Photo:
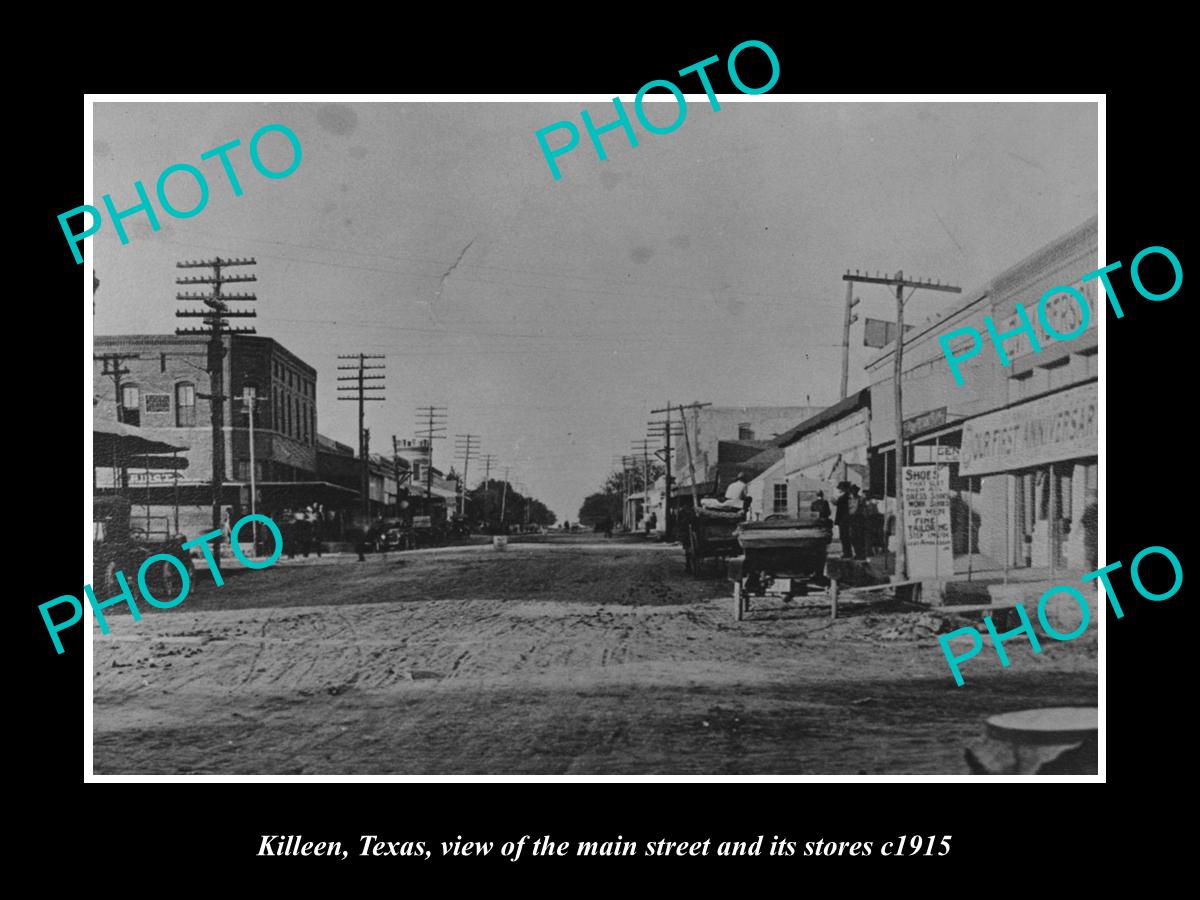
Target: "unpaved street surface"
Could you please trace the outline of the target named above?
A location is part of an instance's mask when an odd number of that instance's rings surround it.
[[[1018,638],[1007,643],[1012,665],[1004,670],[989,648],[963,667],[967,686],[956,687],[935,637],[905,626],[921,614],[850,602],[832,623],[823,596],[761,604],[741,623],[733,621],[728,581],[685,576],[679,547],[597,540],[589,543],[512,544],[505,553],[478,546],[370,557],[361,563],[348,555],[235,573],[221,589],[201,575],[186,602],[172,611],[145,610],[141,622],[114,613],[109,637],[94,631],[94,764],[96,773],[417,774],[967,773],[962,750],[993,713],[1041,706],[1097,704],[1095,625],[1070,644],[1045,641],[1039,656]]]

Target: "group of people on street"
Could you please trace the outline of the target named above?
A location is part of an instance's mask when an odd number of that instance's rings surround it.
[[[818,491],[816,499],[810,504],[810,511],[820,519],[829,519],[832,511],[833,523],[837,526],[844,559],[865,560],[872,554],[886,548],[882,515],[874,497],[870,492],[862,492],[859,486],[848,481],[842,481],[837,484],[838,494],[832,510],[822,491]]]
[[[298,552],[307,558],[310,552],[314,552],[318,558],[322,555],[321,543],[325,534],[325,526],[328,514],[322,504],[314,503],[300,510],[284,509],[279,523],[283,537],[284,549],[289,559],[293,559]]]

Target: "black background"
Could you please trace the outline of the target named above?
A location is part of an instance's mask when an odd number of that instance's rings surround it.
[[[80,336],[64,323],[78,320],[83,267],[76,266],[55,217],[80,203],[82,93],[65,84],[37,100],[38,139],[27,146],[37,177],[10,177],[29,193],[17,227],[32,227],[34,262],[27,262],[32,297],[9,297],[10,309],[21,311],[7,345],[17,352],[9,380],[19,419],[9,432],[10,578],[25,646],[12,681],[29,710],[8,737],[21,758],[9,772],[30,795],[23,807],[25,839],[34,847],[65,855],[77,840],[105,849],[102,877],[125,878],[124,867],[181,875],[188,884],[247,884],[299,877],[307,884],[370,871],[393,890],[415,889],[414,869],[437,870],[440,888],[457,888],[468,875],[514,873],[523,881],[593,874],[638,890],[646,872],[699,877],[698,886],[713,887],[729,878],[744,889],[804,889],[816,874],[879,875],[883,886],[911,874],[933,889],[972,890],[1031,859],[1055,859],[1069,873],[1108,848],[1148,838],[1099,802],[1096,785],[1006,784],[479,784],[205,784],[83,784],[82,627],[62,634],[67,653],[56,657],[35,606],[48,598],[79,592],[80,563],[73,555],[83,527],[78,376],[90,373],[90,346],[80,367]],[[622,23],[588,32],[565,28],[552,38],[468,45],[463,38],[401,36],[383,64],[369,47],[300,52],[272,39],[254,67],[180,79],[159,67],[94,83],[95,89],[179,92],[256,89],[527,93],[599,92],[629,100],[641,85],[715,54],[723,61],[709,70],[717,93],[733,92],[722,65],[731,47],[750,37],[766,41],[781,59],[781,78],[771,93],[850,91],[1107,91],[1107,257],[1126,263],[1112,278],[1127,314],[1107,319],[1107,483],[1107,560],[1126,562],[1113,578],[1127,615],[1107,618],[1107,777],[1159,843],[1165,836],[1144,806],[1168,799],[1188,763],[1177,725],[1191,714],[1184,672],[1186,590],[1158,604],[1137,597],[1126,576],[1129,559],[1148,544],[1170,547],[1188,572],[1187,548],[1200,508],[1189,466],[1194,398],[1184,366],[1196,334],[1184,320],[1187,287],[1166,302],[1152,303],[1135,294],[1127,275],[1130,259],[1146,245],[1169,246],[1188,270],[1182,221],[1184,140],[1179,139],[1180,101],[1168,87],[1113,89],[1119,77],[1087,70],[1084,56],[1038,57],[1031,39],[991,47],[942,34],[954,51],[906,51],[896,31],[851,41],[816,30],[727,26],[664,39]],[[297,834],[354,847],[363,833],[391,840],[504,840],[549,834],[556,840],[753,839],[883,841],[905,835],[954,835],[948,858],[600,859],[431,859],[256,859],[262,834]],[[745,83],[764,84],[767,70],[755,71],[756,50],[738,58]],[[298,73],[294,85],[258,77],[274,66]],[[967,882],[938,882],[949,870],[973,874]]]

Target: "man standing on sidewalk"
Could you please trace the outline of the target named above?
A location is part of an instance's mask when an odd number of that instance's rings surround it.
[[[846,481],[840,481],[837,486],[839,494],[835,502],[835,516],[834,521],[838,529],[839,536],[842,546],[842,559],[851,559],[854,555],[851,537],[851,504],[850,483]]]
[[[867,536],[868,530],[867,503],[860,495],[859,485],[851,484],[850,489],[851,494],[850,503],[850,530],[851,542],[855,560],[867,560]]]

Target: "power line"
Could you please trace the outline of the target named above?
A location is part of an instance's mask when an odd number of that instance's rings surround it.
[[[629,286],[655,291],[669,290],[682,292],[689,299],[695,297],[695,290],[687,286],[638,281],[623,281],[582,274],[575,270],[563,272],[527,267],[516,267],[485,263],[461,263],[460,269],[484,269],[511,272],[518,274],[568,279],[574,282],[583,281],[593,281],[601,284]],[[192,229],[199,233],[241,241],[257,242],[302,249],[333,253],[340,253],[399,262],[409,262],[438,266],[442,272],[453,261],[428,257],[406,256],[364,251],[355,249],[289,242],[257,237],[221,234],[201,229]],[[791,302],[795,300],[790,294],[743,290],[731,287],[723,289],[723,293],[733,296],[750,296],[777,298],[782,302]],[[421,273],[411,273],[415,277],[440,278],[440,275],[425,275]],[[288,258],[281,258],[290,261],[298,261]]]
[[[397,331],[403,333],[426,334],[449,336],[473,336],[491,339],[498,338],[529,339],[561,341],[578,341],[590,344],[598,340],[625,343],[643,343],[660,346],[666,343],[689,347],[704,338],[714,338],[729,339],[730,330],[695,332],[687,336],[664,340],[660,337],[649,337],[639,334],[606,334],[599,332],[577,332],[573,333],[484,331],[448,328],[431,328],[374,322],[272,316],[272,321],[311,325],[335,325],[339,327]],[[761,321],[746,324],[747,329],[757,332],[761,327]],[[795,347],[794,337],[779,335],[789,342],[789,346]],[[654,321],[644,323],[647,327],[654,326]],[[841,347],[841,343],[829,345],[816,345]]]
[[[589,288],[506,281],[481,278],[473,279],[465,275],[457,280],[468,283],[537,290],[556,294],[569,293],[624,297],[632,299],[640,298],[661,301],[661,294],[654,293],[605,290]],[[406,272],[400,270],[315,260],[308,258],[287,257],[269,253],[258,255],[268,259],[274,259],[286,262],[381,273],[399,277],[439,281],[442,275]],[[773,294],[759,292],[764,299],[760,301],[790,308],[795,308],[796,297],[785,294]],[[218,250],[222,248],[188,241],[183,242],[157,237],[156,242],[194,248]],[[750,292],[740,292],[725,290],[725,294],[731,296],[756,296]],[[404,299],[403,302],[427,307],[429,301]],[[701,289],[679,286],[676,290],[685,291],[694,296]],[[816,304],[821,302],[820,298],[813,298],[812,302]],[[101,232],[106,237],[110,232]],[[663,290],[659,287],[652,290]]]

